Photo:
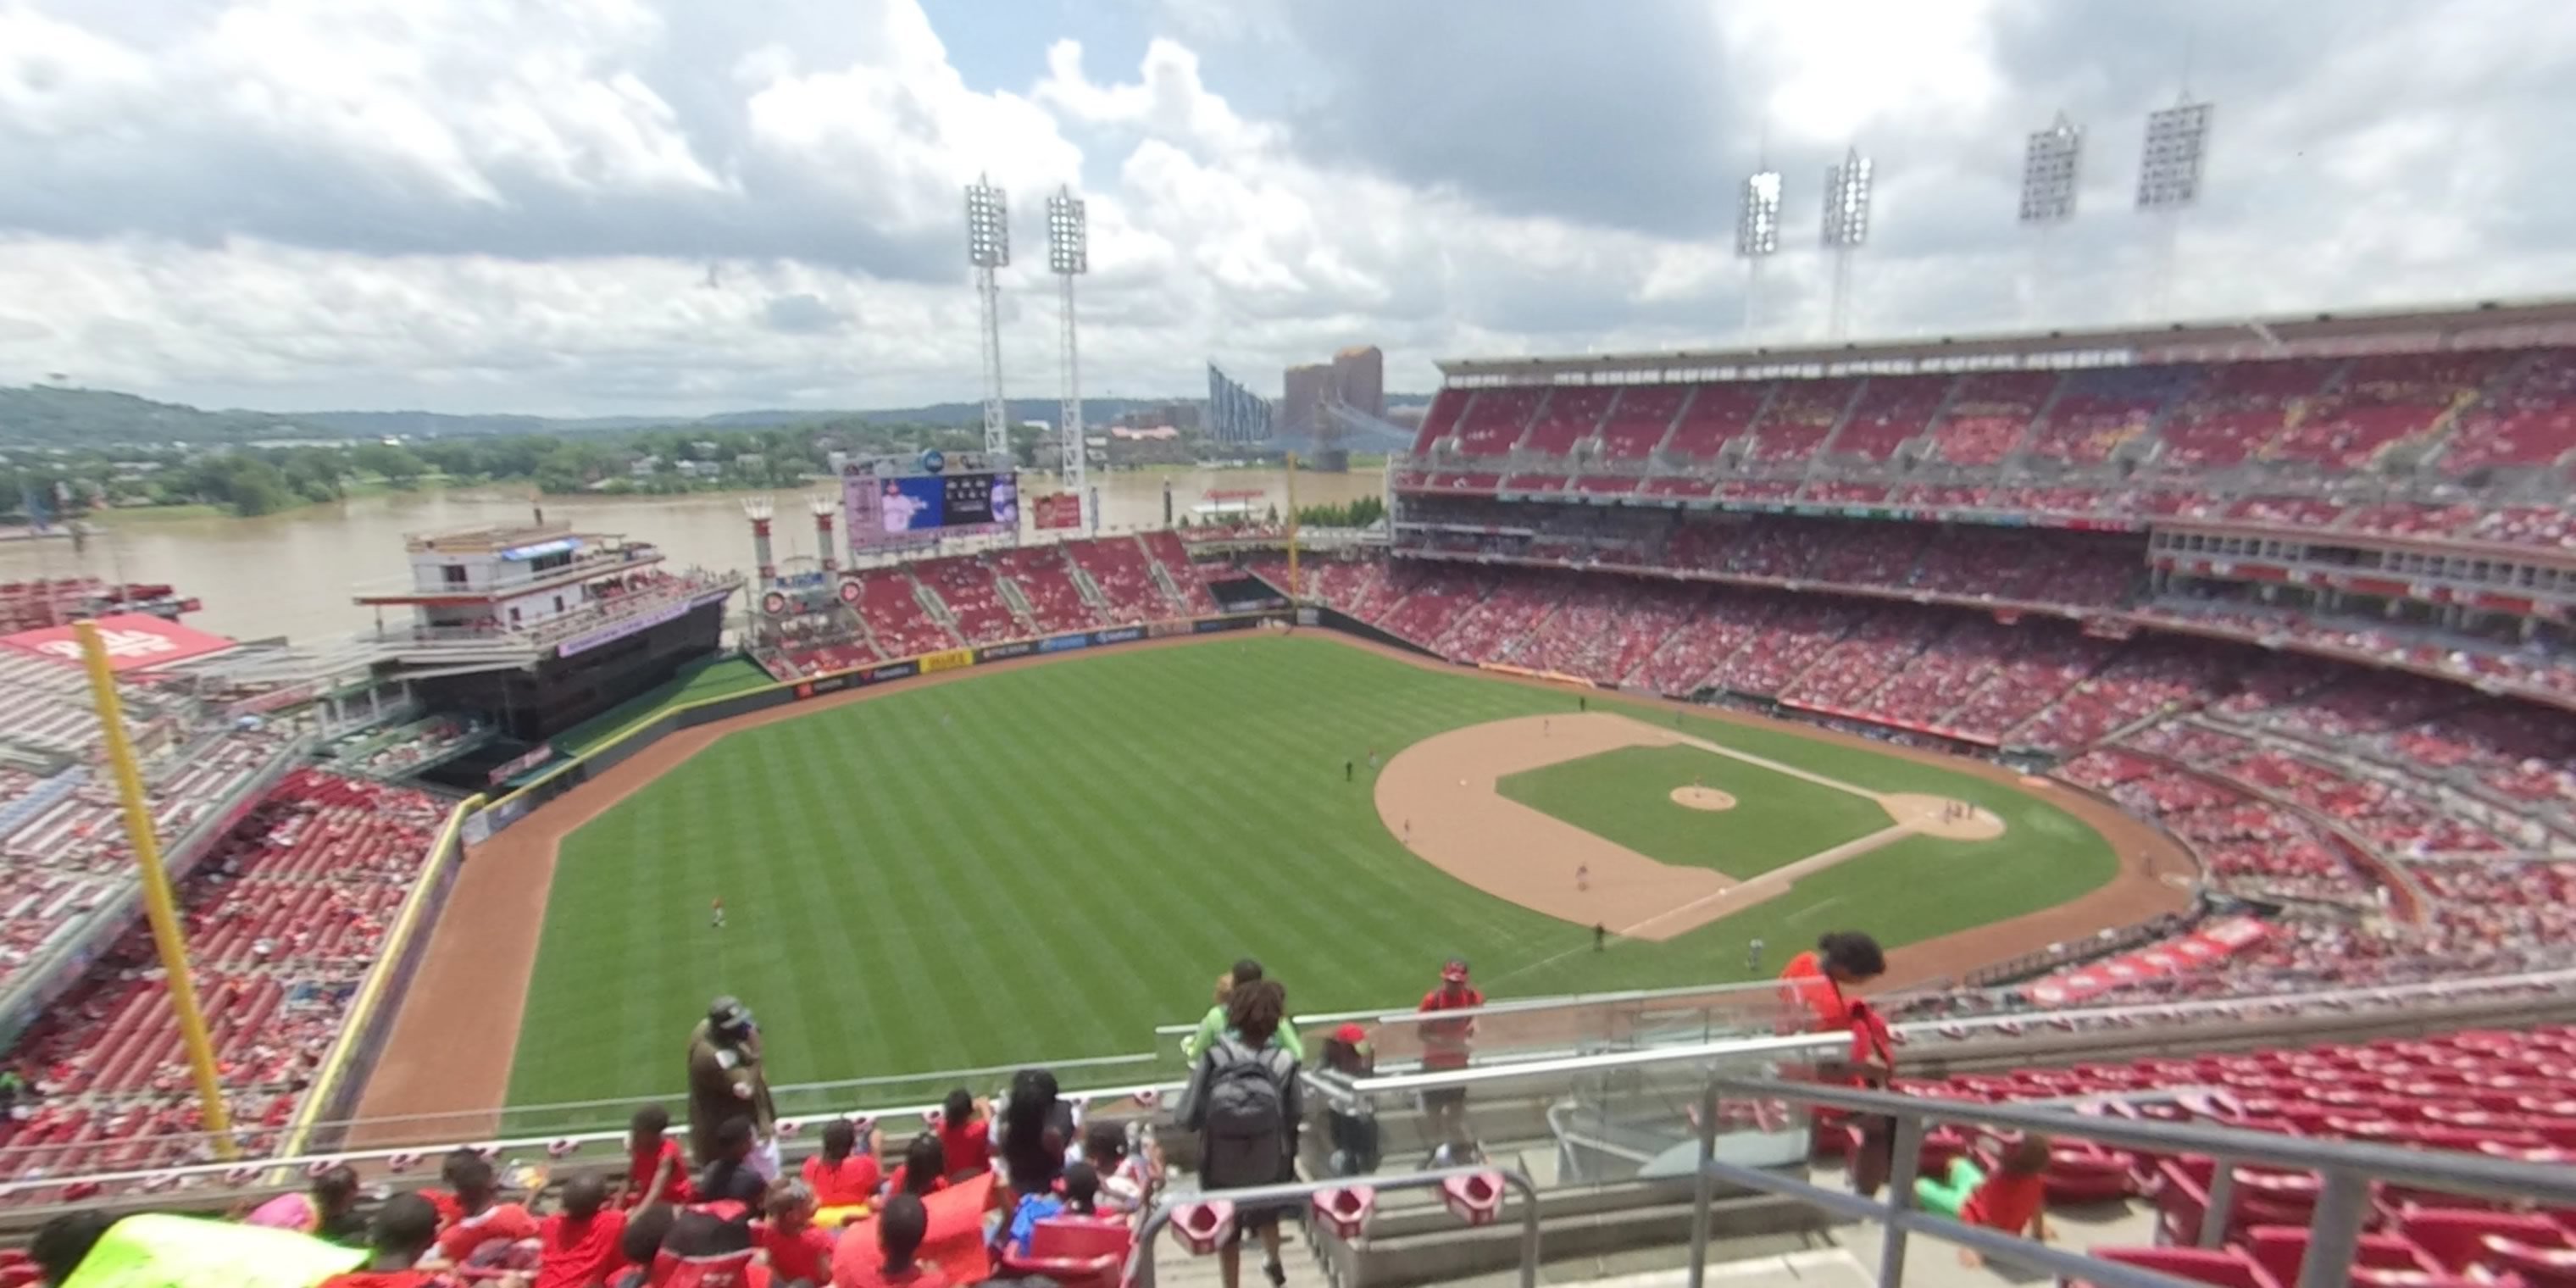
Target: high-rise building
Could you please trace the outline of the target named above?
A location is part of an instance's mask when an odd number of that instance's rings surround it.
[[[1292,438],[1312,438],[1318,435],[1324,422],[1324,405],[1335,396],[1334,366],[1329,363],[1312,363],[1287,368],[1284,374],[1284,391],[1275,428],[1280,436]]]
[[[1228,376],[1211,362],[1208,367],[1208,399],[1207,416],[1209,432],[1217,441],[1225,443],[1253,443],[1265,441],[1272,435],[1273,404]]]
[[[1383,419],[1385,411],[1384,392],[1384,359],[1382,351],[1375,346],[1352,346],[1338,351],[1331,360],[1333,401],[1377,419]]]

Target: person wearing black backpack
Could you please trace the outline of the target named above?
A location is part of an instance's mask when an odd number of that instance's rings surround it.
[[[1285,1012],[1284,990],[1276,981],[1260,980],[1237,986],[1228,1002],[1229,1030],[1201,1053],[1182,1104],[1180,1124],[1201,1134],[1201,1184],[1207,1192],[1293,1181],[1298,1128],[1302,1115],[1297,1057],[1277,1040]],[[1259,1230],[1267,1256],[1266,1273],[1272,1285],[1284,1285],[1279,1222],[1289,1203],[1237,1209],[1235,1235],[1219,1253],[1224,1288],[1239,1288],[1241,1230]]]

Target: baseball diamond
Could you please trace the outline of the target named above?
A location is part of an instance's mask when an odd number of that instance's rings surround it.
[[[1744,976],[1745,941],[1812,938],[1824,920],[1872,925],[1893,948],[1893,981],[1930,978],[2184,900],[2152,874],[2183,862],[2170,843],[2085,796],[2035,792],[1993,767],[1739,715],[1589,694],[1475,674],[1331,634],[1154,641],[1112,653],[1017,661],[787,706],[667,736],[474,849],[360,1110],[363,1117],[667,1094],[664,1041],[711,991],[758,999],[780,1080],[818,1080],[1130,1052],[1206,987],[1207,963],[1258,955],[1306,1011],[1368,1005],[1404,991],[1431,952],[1470,954],[1491,984],[1532,995]],[[1969,802],[2004,831],[1975,841],[1939,838],[1938,807],[1904,806],[1905,794]],[[1712,815],[1663,799],[1696,779],[1724,785],[1742,807]],[[1672,831],[1623,822],[1625,792],[1651,796]],[[1765,898],[1704,897],[1769,871]],[[1595,954],[1590,930],[1603,917],[1631,937]],[[1496,809],[1518,810],[1545,827],[1495,831]],[[1060,772],[1068,756],[1086,768],[1080,792]],[[1581,895],[1572,872],[1588,854],[1594,877]],[[1602,779],[1562,791],[1550,773]],[[707,924],[712,899],[723,899],[728,925]]]

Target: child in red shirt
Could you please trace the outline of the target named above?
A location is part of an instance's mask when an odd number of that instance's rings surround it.
[[[540,1225],[540,1267],[533,1288],[600,1288],[626,1264],[621,1245],[627,1223],[626,1213],[607,1205],[607,1185],[598,1175],[586,1173],[567,1180],[562,1192],[562,1211],[548,1217]]]
[[[631,1209],[655,1201],[683,1207],[693,1200],[688,1173],[678,1143],[665,1136],[671,1122],[667,1110],[658,1104],[641,1107],[631,1118],[629,1142],[630,1168],[619,1198],[619,1207]]]
[[[978,1104],[966,1088],[953,1089],[945,1099],[937,1132],[943,1148],[944,1166],[942,1175],[954,1180],[986,1170],[991,1166],[990,1126],[982,1117],[983,1106]]]
[[[2027,1229],[2032,1239],[2046,1242],[2045,1201],[2045,1173],[2051,1159],[2052,1141],[2039,1133],[2027,1133],[2006,1152],[1998,1171],[1988,1176],[1967,1156],[1952,1161],[1946,1183],[1926,1178],[1917,1181],[1917,1194],[1924,1208],[1968,1223],[2013,1234]],[[1983,1263],[1973,1251],[1962,1250],[1961,1262],[1972,1268]]]
[[[821,1152],[805,1161],[802,1168],[803,1179],[812,1190],[822,1224],[834,1227],[862,1216],[874,1201],[882,1180],[872,1131],[863,1137],[850,1122],[836,1120],[824,1128]]]
[[[948,1280],[938,1267],[915,1259],[928,1230],[928,1216],[918,1196],[900,1193],[889,1196],[875,1221],[877,1237],[872,1243],[859,1234],[843,1240],[833,1256],[831,1285],[835,1288],[947,1288]]]
[[[491,1161],[467,1150],[450,1156],[444,1176],[454,1191],[462,1214],[438,1234],[437,1247],[442,1258],[452,1265],[466,1265],[479,1256],[492,1257],[495,1248],[538,1238],[539,1225],[521,1204],[499,1202],[497,1180]]]
[[[448,1288],[452,1281],[435,1272],[418,1269],[416,1264],[438,1240],[439,1210],[422,1194],[406,1193],[387,1200],[370,1224],[370,1258],[364,1268],[330,1276],[315,1288]]]
[[[801,1182],[789,1181],[770,1194],[766,1206],[768,1220],[755,1229],[756,1244],[767,1254],[768,1265],[775,1279],[790,1284],[824,1285],[830,1281],[835,1244],[831,1235],[814,1225],[815,1195]]]
[[[925,1133],[908,1143],[903,1162],[898,1164],[887,1183],[888,1194],[908,1193],[917,1197],[945,1189],[950,1184],[940,1169],[944,1166],[944,1150],[936,1135]]]

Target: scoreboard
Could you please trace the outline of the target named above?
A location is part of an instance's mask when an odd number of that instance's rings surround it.
[[[940,539],[1014,533],[1020,525],[1020,501],[1016,471],[1010,460],[977,453],[923,452],[916,456],[871,458],[847,462],[843,471],[846,529],[853,554],[928,544]]]

